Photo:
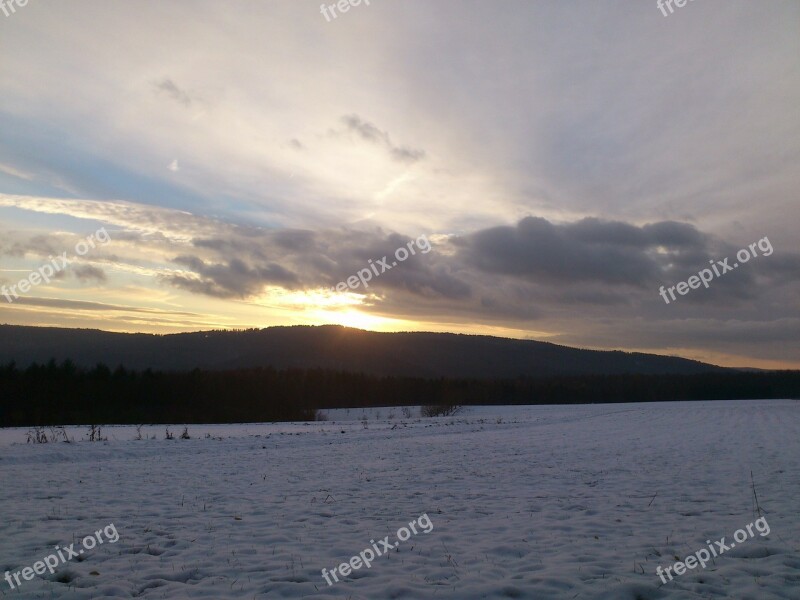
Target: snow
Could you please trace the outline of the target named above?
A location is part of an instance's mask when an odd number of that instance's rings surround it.
[[[142,428],[149,439],[136,441],[134,427],[103,427],[108,442],[81,441],[86,428],[66,428],[75,443],[25,444],[25,429],[0,430],[0,571],[16,571],[112,522],[121,536],[116,544],[102,544],[49,574],[12,589],[0,578],[0,588],[9,598],[229,598],[456,599],[547,598],[637,600],[710,598],[765,599],[800,598],[800,403],[793,401],[755,401],[469,408],[453,418],[404,418],[400,408],[328,411],[328,421],[310,423],[189,426],[190,440],[164,440],[164,426]],[[769,536],[756,535],[702,569],[697,568],[664,585],[654,571],[684,557],[756,520],[751,470],[761,508],[772,530]],[[414,535],[389,554],[330,587],[321,576],[321,568],[331,569],[426,512],[434,525],[431,533]]]

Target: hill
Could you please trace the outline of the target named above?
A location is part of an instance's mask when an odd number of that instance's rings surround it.
[[[194,369],[225,370],[271,366],[275,368],[319,368],[384,376],[467,378],[481,379],[586,375],[654,374],[690,374],[726,371],[720,367],[682,358],[616,351],[599,351],[573,348],[545,342],[459,334],[414,332],[410,333],[378,333],[336,326],[294,326],[242,331],[215,331],[162,335],[114,333],[95,330],[0,325],[0,364],[14,361],[21,367],[54,359],[58,362],[68,359],[81,366],[92,367],[99,363],[139,370],[185,371]]]

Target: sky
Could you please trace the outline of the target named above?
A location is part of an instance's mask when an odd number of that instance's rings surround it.
[[[542,340],[571,346],[677,355],[727,366],[800,369],[800,3],[792,0],[694,0],[664,16],[655,1],[372,0],[335,13],[307,0],[165,0],[153,3],[115,0],[32,0],[0,16],[0,286],[0,323],[154,333],[333,323],[379,331],[443,331]]]

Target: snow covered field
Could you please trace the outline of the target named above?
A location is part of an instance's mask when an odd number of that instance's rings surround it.
[[[120,541],[102,545],[13,591],[3,579],[0,588],[8,598],[208,598],[477,599],[481,598],[584,599],[800,598],[800,401],[743,401],[682,403],[470,408],[454,418],[406,419],[398,408],[366,411],[329,411],[329,421],[304,424],[189,426],[190,440],[164,440],[164,427],[144,427],[148,440],[134,441],[134,427],[104,427],[107,443],[84,442],[84,428],[68,428],[76,444],[25,445],[25,429],[0,430],[0,569],[15,572],[113,522]],[[757,535],[720,556],[704,570],[697,567],[663,586],[655,572],[725,536],[729,544],[735,531],[755,521],[751,469],[760,505],[772,532],[765,538]],[[424,513],[433,523],[433,531],[416,534],[373,564],[328,587],[320,572],[337,566]]]

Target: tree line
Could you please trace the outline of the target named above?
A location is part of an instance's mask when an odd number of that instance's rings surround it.
[[[800,398],[800,371],[707,373],[683,375],[594,375],[484,380],[380,376],[321,369],[286,369],[262,368],[219,371],[198,369],[184,372],[134,371],[120,366],[113,370],[102,364],[90,369],[78,367],[69,360],[59,364],[52,361],[20,369],[13,363],[0,367],[0,426],[68,425],[98,423],[129,424],[185,423],[190,424],[315,420],[317,409],[374,407],[379,406],[549,404],[641,402],[688,400]]]

